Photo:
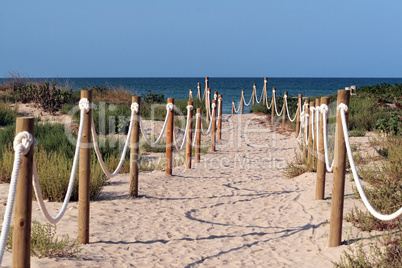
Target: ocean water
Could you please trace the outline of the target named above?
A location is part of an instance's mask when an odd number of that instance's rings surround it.
[[[114,88],[122,87],[137,95],[145,94],[147,90],[157,93],[163,93],[166,98],[172,98],[179,99],[188,98],[189,89],[193,90],[193,96],[197,96],[197,83],[201,83],[201,94],[203,94],[205,86],[205,77],[200,77],[196,78],[36,78],[41,81],[45,80],[50,81],[55,80],[60,85],[66,85],[74,90],[79,90],[83,87],[100,86],[106,86]],[[324,96],[336,93],[338,89],[343,89],[352,85],[361,86],[366,86],[384,83],[395,84],[402,84],[402,78],[268,78],[268,96],[271,96],[272,87],[276,87],[277,96],[282,95],[286,90],[290,96],[297,96],[300,92],[304,96],[315,96],[320,95]],[[241,95],[241,90],[245,89],[245,99],[247,103],[251,96],[254,82],[257,86],[257,95],[259,99],[263,88],[264,81],[264,77],[246,78],[227,78],[209,77],[209,86],[212,92],[216,91],[223,96],[223,113],[227,114],[231,112],[232,101],[239,103]],[[7,79],[0,79],[0,83],[4,83]],[[246,106],[245,112],[249,111]]]

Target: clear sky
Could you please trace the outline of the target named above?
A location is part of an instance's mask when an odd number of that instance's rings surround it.
[[[115,1],[95,0],[38,0],[34,1],[0,0],[0,77],[7,77],[9,72],[16,72],[31,77],[237,77],[402,77],[402,0],[377,1],[369,0],[252,0],[248,1],[226,0],[119,0]]]

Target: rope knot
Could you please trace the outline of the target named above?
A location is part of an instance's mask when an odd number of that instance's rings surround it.
[[[214,94],[214,100],[216,100],[218,96],[216,95],[218,94]]]
[[[173,110],[174,108],[174,104],[172,103],[168,103],[166,107],[167,111],[169,112]]]
[[[135,102],[131,104],[131,111],[132,111],[136,114],[138,114],[139,110],[139,104],[136,102]]]
[[[34,144],[34,148],[36,147],[37,143],[36,139],[33,138],[32,134],[26,131],[21,131],[23,132],[18,133],[15,138],[13,144],[14,151],[17,151],[18,146],[21,145],[22,150],[22,154],[25,155],[29,152],[30,149],[32,144]]]
[[[322,113],[328,113],[328,105],[324,104],[321,104],[320,109]]]
[[[287,99],[287,95],[283,95],[285,96],[282,98]]]
[[[79,103],[79,107],[81,111],[82,110],[84,109],[87,114],[90,110],[91,106],[88,99],[86,98],[82,98]]]
[[[216,105],[215,103],[212,103],[212,109],[215,109]]]
[[[345,112],[346,114],[348,111],[348,106],[342,102],[338,105],[337,110],[338,111],[340,111],[342,108]]]
[[[187,108],[185,109],[189,110],[193,110],[193,106],[191,105],[189,105],[185,107]]]
[[[219,97],[218,100],[218,102],[222,102],[222,97]]]

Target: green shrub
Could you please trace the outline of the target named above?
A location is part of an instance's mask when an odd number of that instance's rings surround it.
[[[46,257],[78,258],[82,250],[77,239],[70,241],[68,234],[65,238],[61,238],[56,237],[56,225],[45,224],[43,225],[33,219],[31,227],[31,256],[35,256],[39,258]],[[12,250],[13,226],[11,226],[7,239],[6,250],[11,251]]]
[[[0,102],[0,126],[6,126],[15,124],[17,116],[17,107],[13,108],[9,107],[9,105],[2,102]]]

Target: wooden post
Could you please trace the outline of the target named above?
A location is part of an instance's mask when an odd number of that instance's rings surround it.
[[[283,105],[283,109],[282,122],[282,128],[284,129],[285,127],[286,113],[285,98],[287,98],[288,91],[287,93],[285,90],[284,95],[285,96],[287,97],[284,97]]]
[[[313,157],[314,159],[313,152],[313,146],[314,142],[312,138],[313,133],[312,131],[313,121],[314,111],[310,108],[314,107],[314,101],[310,101],[309,117],[308,132],[308,159],[307,161],[308,165],[313,165]]]
[[[174,119],[174,111],[173,108],[170,112],[169,116],[166,129],[166,161],[165,174],[168,175],[172,175],[173,159],[173,154],[172,156],[173,148],[173,143]],[[174,98],[168,98],[167,103],[172,103],[174,106]]]
[[[310,119],[308,117],[306,121],[306,119],[301,119],[303,120],[305,125],[304,127],[303,140],[302,145],[303,143],[303,157],[306,163],[307,160],[308,152],[308,151],[306,143],[305,145],[306,135],[308,138],[309,132],[309,127],[308,129]],[[309,103],[307,98],[305,101],[306,108],[305,109],[305,114],[309,114],[309,107],[308,105]],[[306,130],[307,127],[307,132]]]
[[[314,113],[314,135],[315,139],[313,143],[313,149],[314,153],[313,162],[315,170],[317,170],[317,158],[318,160],[317,153],[318,150],[317,145],[317,141],[318,137],[317,132],[317,123],[316,123],[318,119],[319,114],[318,110],[315,110]],[[317,98],[315,100],[315,106],[316,108],[320,106],[320,100],[321,99]],[[318,131],[319,133],[319,128]]]
[[[197,85],[198,94],[197,92],[198,96],[198,98],[201,102],[202,97],[201,96],[201,87],[199,82]]]
[[[263,104],[266,105],[266,99],[267,95],[266,91],[267,87],[267,77],[264,78],[263,94]]]
[[[235,101],[232,101],[232,116],[234,113],[235,105]]]
[[[218,121],[217,138],[219,140],[221,140],[222,126],[222,100],[223,102],[222,98],[222,94],[219,94],[218,96],[218,100],[219,108],[218,106],[219,112]]]
[[[197,121],[197,125],[198,125],[196,130],[196,137],[195,152],[196,156],[195,158],[195,162],[198,163],[200,162],[200,157],[201,139],[201,126],[202,122],[201,117],[201,108],[197,108],[197,109],[196,113],[198,114]]]
[[[16,189],[13,225],[13,244],[12,259],[12,267],[30,267],[30,254],[31,232],[32,201],[32,186],[33,164],[33,147],[32,145],[29,151],[26,155],[21,154],[21,162]],[[26,131],[34,135],[34,117],[21,117],[16,119],[16,135],[22,131]]]
[[[90,183],[91,151],[91,130],[92,112],[92,108],[84,115],[84,124],[81,143],[79,159],[79,185],[78,208],[78,234],[80,244],[85,244],[89,243],[90,212]],[[81,98],[87,98],[90,104],[92,103],[92,90],[81,90]]]
[[[216,133],[216,111],[217,109],[216,104],[216,100],[212,100],[214,101],[211,103],[215,104],[215,109],[213,109],[212,114],[212,120],[211,125],[212,123],[211,130],[211,151],[214,152],[215,152]]]
[[[327,124],[328,122],[328,117],[326,122],[323,121],[323,116],[321,113],[320,117],[319,130],[319,141],[317,159],[317,171],[316,192],[316,199],[318,200],[322,200],[324,199],[325,191],[325,176],[326,172],[325,161],[324,140],[323,129],[324,123]],[[328,105],[329,103],[329,97],[321,97],[321,104],[325,104]]]
[[[207,117],[207,121],[209,121],[208,117],[209,117],[208,105],[210,106],[209,102],[208,99],[209,101],[208,94],[209,82],[209,78],[207,77],[205,77],[205,86],[204,97],[206,112]]]
[[[252,102],[253,107],[255,105],[256,95],[256,83],[254,83],[253,86]]]
[[[133,197],[138,197],[138,188],[139,190],[138,182],[139,170],[138,166],[139,154],[139,139],[140,129],[139,125],[140,113],[140,105],[141,101],[139,96],[132,96],[132,103],[138,103],[138,113],[134,114],[133,121],[132,132],[130,138],[130,190],[129,194]]]
[[[244,90],[242,90],[241,97],[241,114],[243,114],[244,102]]]
[[[274,86],[273,88],[272,91],[273,89],[271,104],[271,122],[272,126],[275,126],[275,109],[274,98],[276,98],[276,97],[275,93],[276,89]]]
[[[192,91],[193,90],[189,89],[189,101],[192,101]]]
[[[334,158],[334,168],[332,194],[331,214],[330,219],[330,223],[329,246],[334,247],[341,245],[342,231],[343,212],[344,196],[345,177],[346,163],[346,146],[344,138],[342,125],[341,116],[339,112],[337,112],[336,117],[335,145]],[[338,107],[340,103],[343,103],[349,107],[350,91],[346,90],[338,90],[337,107]],[[348,115],[346,112],[346,120],[348,123]]]
[[[187,116],[189,121],[188,121],[189,123],[187,135],[186,152],[186,169],[191,169],[191,165],[192,147],[192,123],[193,111],[191,108],[190,110],[186,110],[188,111],[188,115]],[[189,101],[187,105],[189,106],[193,106],[193,102]]]
[[[298,108],[297,113],[296,130],[296,138],[297,138],[300,131],[300,116],[302,108],[302,94],[299,94],[298,97]]]

